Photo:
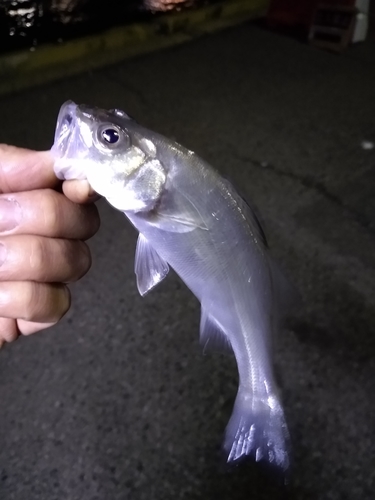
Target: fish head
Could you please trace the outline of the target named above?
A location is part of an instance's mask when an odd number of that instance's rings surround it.
[[[57,122],[54,143],[51,151],[55,158],[55,173],[61,179],[86,179],[94,190],[105,198],[116,208],[122,211],[149,211],[153,208],[161,196],[166,180],[166,172],[163,166],[156,157],[156,149],[152,141],[142,136],[137,129],[137,123],[121,110],[105,110],[84,105],[78,105],[71,101],[68,101],[61,106]]]

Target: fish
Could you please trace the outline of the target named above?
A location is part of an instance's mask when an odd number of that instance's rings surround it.
[[[143,297],[165,278],[171,267],[201,303],[200,340],[205,349],[226,349],[233,352],[237,363],[239,383],[232,414],[225,432],[223,447],[228,464],[237,464],[246,459],[265,462],[284,471],[288,470],[290,462],[290,440],[279,388],[275,379],[273,356],[274,339],[281,327],[285,309],[288,283],[272,259],[263,229],[255,212],[238,193],[231,183],[195,153],[176,142],[144,127],[120,109],[107,110],[68,101],[62,105],[58,116],[52,153],[55,159],[54,170],[59,179],[86,179],[94,190],[125,215],[139,233],[135,254],[135,271],[138,290]]]

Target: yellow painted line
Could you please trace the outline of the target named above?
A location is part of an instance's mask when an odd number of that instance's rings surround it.
[[[92,69],[115,63],[126,58],[132,57],[188,41],[199,36],[219,30],[264,15],[269,7],[269,0],[226,0],[220,3],[199,8],[158,16],[147,22],[112,28],[102,33],[71,40],[61,43],[41,45],[34,50],[23,50],[0,56],[0,95],[13,92]]]

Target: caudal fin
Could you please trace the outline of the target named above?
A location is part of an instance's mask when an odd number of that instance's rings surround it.
[[[227,463],[241,461],[248,456],[258,461],[263,461],[280,468],[285,471],[289,468],[288,440],[289,436],[282,407],[277,397],[268,395],[266,398],[256,398],[245,397],[242,391],[239,391],[236,400],[232,415],[227,427],[224,443],[224,448],[227,454]]]

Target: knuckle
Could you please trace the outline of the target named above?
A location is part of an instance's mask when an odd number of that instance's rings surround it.
[[[79,242],[80,246],[80,259],[79,264],[77,267],[77,279],[79,279],[83,277],[89,270],[91,266],[92,262],[91,254],[88,246],[83,242]]]
[[[40,237],[35,237],[32,241],[30,247],[30,267],[33,272],[39,274],[44,270],[45,270],[48,265],[47,261],[49,256],[48,252],[46,248],[46,241]]]
[[[63,273],[64,277],[61,281],[68,282],[73,282],[78,280],[84,276],[87,273],[91,266],[91,255],[88,246],[83,241],[77,240],[66,241],[63,266],[60,267],[65,269]]]
[[[100,220],[99,213],[97,207],[93,203],[89,205],[79,205],[80,213],[80,239],[86,240],[92,237],[98,230],[100,226]]]
[[[42,308],[42,300],[40,286],[39,284],[32,282],[23,282],[22,298],[23,304],[22,303],[23,311],[22,319],[29,321],[33,321]]]
[[[100,226],[100,219],[99,212],[96,206],[96,205],[93,204],[88,206],[91,212],[91,231],[90,235],[93,236],[99,230]]]
[[[18,335],[18,332],[15,319],[1,317],[0,320],[0,349],[2,344],[3,343],[7,342],[8,343],[12,342],[17,339]]]
[[[44,218],[45,227],[49,234],[54,234],[58,231],[59,223],[63,214],[60,204],[60,198],[59,194],[55,191],[51,189],[46,189],[44,193],[42,207]]]
[[[71,296],[69,288],[65,285],[61,291],[63,295],[63,300],[59,302],[61,305],[57,321],[58,321],[67,313],[70,308],[71,304]]]
[[[70,307],[70,292],[66,286],[59,284],[45,284],[29,282],[24,284],[23,297],[23,310],[22,319],[26,321],[54,322],[57,321],[66,314]]]

